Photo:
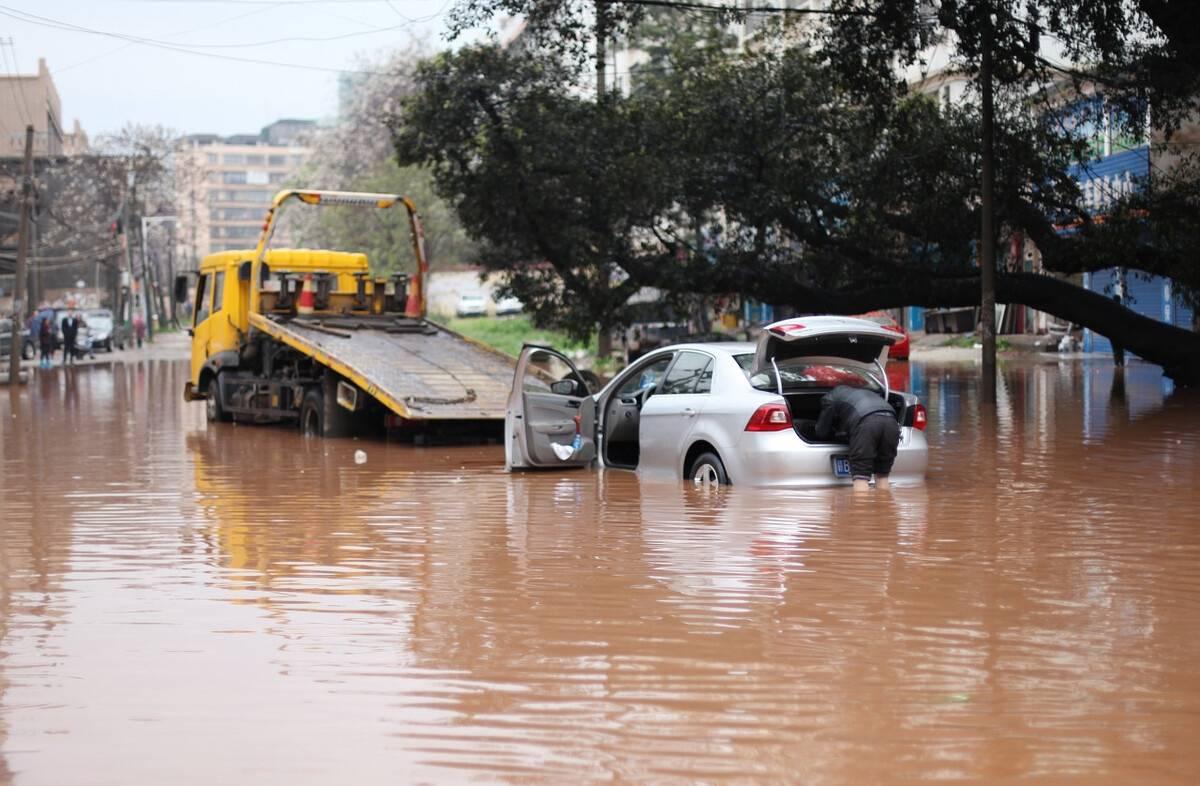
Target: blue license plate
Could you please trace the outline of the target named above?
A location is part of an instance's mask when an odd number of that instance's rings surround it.
[[[850,477],[851,473],[850,464],[850,459],[846,456],[833,456],[833,469],[835,476],[841,478]]]

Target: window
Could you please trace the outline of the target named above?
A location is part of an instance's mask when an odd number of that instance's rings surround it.
[[[209,314],[208,302],[207,298],[210,275],[206,274],[199,277],[196,292],[196,303],[195,320],[194,324],[198,325],[208,318]]]
[[[245,163],[250,166],[263,166],[265,162],[265,157],[261,154],[248,154],[245,159]]]
[[[226,165],[245,165],[245,156],[242,154],[225,154],[223,158],[223,163]]]
[[[290,155],[290,161],[291,165],[297,167],[303,164],[303,155]]]
[[[207,164],[214,165],[218,163],[218,158],[217,154],[213,153],[207,153],[206,158]]]
[[[659,358],[635,371],[621,386],[615,394],[619,397],[631,396],[648,388],[652,388],[657,385],[673,358],[672,353]]]
[[[225,271],[216,273],[214,285],[212,312],[214,313],[218,312],[222,309],[225,278]]]
[[[229,171],[222,173],[222,182],[226,184],[243,184],[247,183],[247,173],[244,171]]]
[[[282,183],[288,178],[288,173],[284,172],[272,172],[269,176],[269,183],[276,184]]]
[[[284,155],[270,155],[268,158],[268,165],[272,167],[282,167],[287,165],[287,157]]]
[[[540,393],[551,393],[551,385],[556,382],[570,380],[576,382],[575,395],[586,395],[587,386],[570,365],[556,354],[542,350],[536,350],[530,354],[522,382],[522,388],[525,392]]]
[[[707,393],[711,390],[712,367],[712,358],[699,352],[681,351],[663,381],[661,393],[668,394]]]

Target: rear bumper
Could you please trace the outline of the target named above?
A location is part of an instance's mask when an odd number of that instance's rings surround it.
[[[850,449],[845,445],[811,444],[805,442],[792,429],[787,431],[744,434],[735,455],[723,458],[732,483],[738,485],[776,487],[826,487],[852,484],[850,477],[840,478],[833,474],[833,457],[847,455]],[[928,447],[923,431],[901,427],[901,442],[889,479],[896,485],[916,485],[924,482],[928,461]]]

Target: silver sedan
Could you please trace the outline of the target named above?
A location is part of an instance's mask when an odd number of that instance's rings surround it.
[[[527,345],[521,354],[506,417],[506,466],[511,469],[593,466],[635,470],[647,478],[688,479],[697,485],[738,484],[761,486],[825,486],[851,483],[847,444],[818,440],[813,432],[823,394],[838,383],[874,390],[891,404],[900,423],[901,440],[890,480],[900,485],[922,482],[927,468],[926,411],[914,395],[889,390],[882,363],[895,334],[863,320],[839,317],[810,317],[768,325],[758,343],[683,344],[660,348],[640,358],[597,393],[592,393],[567,357],[547,347]]]

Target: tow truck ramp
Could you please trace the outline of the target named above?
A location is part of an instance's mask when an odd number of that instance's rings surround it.
[[[475,420],[503,420],[515,369],[514,358],[427,320],[395,316],[389,317],[328,316],[283,318],[250,313],[250,325],[337,372],[400,417],[416,421]]]

